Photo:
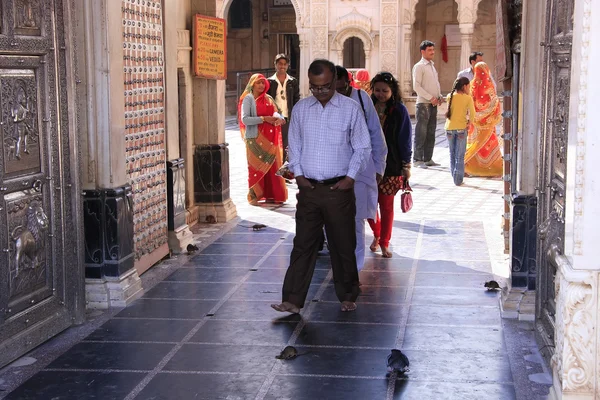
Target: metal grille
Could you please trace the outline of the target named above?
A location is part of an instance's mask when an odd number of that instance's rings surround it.
[[[128,178],[133,190],[134,206],[134,242],[136,259],[139,259],[167,242],[166,155],[164,112],[164,66],[162,16],[162,6],[160,1],[152,1],[122,0],[125,101],[126,167]]]

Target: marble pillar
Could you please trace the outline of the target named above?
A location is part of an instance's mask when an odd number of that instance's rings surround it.
[[[84,166],[84,199],[83,210],[84,216],[86,295],[88,308],[123,307],[143,293],[140,279],[134,267],[133,224],[132,192],[126,175],[125,154],[125,101],[124,97],[122,19],[121,3],[108,0],[87,0],[83,2],[84,16],[83,25],[87,39],[84,65],[86,93],[83,108],[87,110],[87,135],[83,134],[82,159]]]
[[[193,196],[194,203],[189,209],[190,214],[188,220],[203,222],[215,220],[219,222],[224,222],[237,217],[237,210],[229,196],[229,163],[227,143],[225,143],[225,81],[194,77],[191,82],[192,104],[190,117],[193,121],[191,136],[194,141],[190,143],[193,160],[192,177],[194,183]],[[208,16],[217,16],[217,3],[205,0],[191,0],[191,15],[198,13]],[[219,160],[219,164],[209,165],[197,161],[199,153],[203,155],[203,160]],[[197,181],[202,181],[205,186],[196,186]],[[212,153],[207,156],[206,152]],[[208,176],[211,180],[207,181]]]
[[[460,62],[459,64],[461,69],[465,69],[470,67],[469,57],[472,51],[472,45],[474,29],[474,23],[460,23],[459,26],[461,37],[461,45]]]
[[[307,34],[299,32],[300,59],[300,69],[298,73],[298,76],[300,88],[300,93],[302,98],[307,97],[309,94],[307,74],[311,59],[310,54],[310,43]],[[343,55],[340,55],[340,59],[342,59]]]
[[[402,68],[401,85],[402,97],[404,98],[412,96],[413,89],[412,88],[412,70],[411,49],[413,24],[402,24],[403,38],[403,57]]]

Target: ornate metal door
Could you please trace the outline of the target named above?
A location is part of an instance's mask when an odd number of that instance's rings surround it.
[[[72,180],[78,176],[70,169],[77,166],[71,165],[67,106],[65,48],[61,0],[2,0],[0,4],[0,263],[0,367],[69,326],[75,316],[76,303],[81,303],[81,265],[77,261],[77,217],[72,210]],[[64,229],[68,220],[70,229]]]
[[[554,281],[557,265],[554,255],[564,253],[564,214],[565,206],[567,146],[569,104],[574,0],[547,0],[547,18],[545,42],[540,44],[545,48],[543,79],[541,86],[542,94],[542,134],[539,158],[540,162],[538,174],[538,220],[540,224],[537,247],[538,280],[537,285],[536,324],[538,338],[543,347],[542,353],[548,361],[553,353],[554,346],[555,290]]]

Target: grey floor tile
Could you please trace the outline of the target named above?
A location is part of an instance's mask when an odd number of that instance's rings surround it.
[[[261,231],[249,233],[227,233],[222,236],[213,243],[218,244],[233,243],[240,244],[272,244],[270,245],[285,241],[281,238],[286,237],[284,233]]]
[[[95,372],[73,371],[41,371],[32,378],[8,395],[4,400],[39,400],[43,399],[62,400],[79,400],[83,399],[96,400],[121,400],[147,375],[143,373],[119,372]]]
[[[166,321],[160,320],[126,319],[111,319],[105,323],[89,335],[85,340],[105,341],[154,341],[177,342],[181,341],[192,329],[198,323],[197,321],[175,320],[170,320]]]
[[[165,281],[183,281],[206,282],[239,282],[247,275],[251,268],[251,267],[234,268],[212,267],[200,267],[198,268],[181,268],[177,270],[165,279]]]
[[[414,286],[432,287],[451,288],[456,287],[483,288],[485,282],[493,278],[493,276],[488,274],[470,274],[442,273],[427,273],[417,272]]]
[[[387,355],[391,352],[387,350],[351,349],[326,348],[322,347],[317,348],[313,347],[307,348],[300,346],[296,346],[299,352],[305,354],[288,362],[279,361],[281,364],[279,372],[283,374],[303,374],[353,376],[385,377],[387,366]]]
[[[410,325],[406,327],[404,337],[403,348],[409,349],[437,351],[456,350],[464,351],[465,353],[474,352],[481,354],[489,353],[496,354],[503,354],[506,350],[503,335],[500,327],[487,327],[475,328],[471,327],[445,326],[422,326]]]
[[[422,351],[408,350],[404,352],[410,360],[410,375],[409,379],[428,381],[477,381],[489,383],[512,383],[512,376],[509,364],[508,357],[504,354],[483,354],[436,350],[437,351]]]
[[[282,283],[262,283],[248,282],[241,285],[237,291],[233,293],[229,300],[239,300],[268,301],[276,303],[281,302],[282,296]],[[316,295],[320,286],[319,284],[311,284],[308,291],[307,300],[308,301],[312,300]]]
[[[155,368],[162,359],[175,346],[171,344],[159,344],[153,343],[149,344],[135,343],[100,343],[80,342],[74,346],[50,364],[47,368],[74,369],[148,370]]]
[[[189,399],[200,400],[247,400],[254,399],[266,377],[262,375],[255,374],[251,375],[213,374],[183,374],[161,373],[154,377],[136,398],[136,400],[185,400]]]
[[[244,267],[252,268],[262,257],[262,255],[252,255],[230,254],[198,254],[190,259],[190,261],[184,265],[186,266],[199,267],[233,267],[246,268]]]
[[[415,287],[413,293],[412,303],[420,305],[438,304],[443,305],[465,305],[488,306],[498,306],[498,293],[482,290],[458,288],[453,288],[449,289],[443,288],[433,288]]]
[[[357,310],[353,312],[342,312],[340,309],[340,304],[336,302],[326,303],[323,302],[313,303],[309,317],[309,321],[351,322],[369,323],[373,324],[382,323],[396,324],[400,323],[402,316],[408,312],[407,307],[395,305],[373,304],[358,304]]]
[[[144,294],[143,298],[158,298],[181,299],[195,299],[208,300],[221,299],[237,285],[234,283],[209,283],[187,282],[163,281],[158,284]]]
[[[281,352],[282,346],[257,346],[243,345],[245,346],[231,345],[201,344],[185,344],[173,357],[167,364],[164,369],[166,371],[186,371],[225,372],[229,373],[236,372],[250,372],[260,374],[265,374],[269,372],[273,366],[276,360],[275,356]]]
[[[365,400],[369,399],[377,400],[386,398],[387,388],[388,384],[386,379],[363,379],[341,378],[317,377],[291,376],[277,376],[265,398],[267,400],[281,400],[285,399],[302,400]]]
[[[333,323],[323,323],[307,322],[300,335],[296,343],[300,345],[346,346],[373,347],[386,347],[393,348],[400,326],[390,325],[379,326],[374,329],[372,325]]]
[[[235,319],[242,319],[268,321],[284,319],[289,319],[289,314],[285,313],[280,313],[272,309],[270,306],[273,302],[258,302],[260,301],[251,302],[243,300],[227,300],[216,312],[215,317],[219,319],[226,319],[230,320]],[[299,316],[295,316],[294,318],[300,318]]]
[[[435,260],[436,261],[426,260],[419,260],[417,268],[418,272],[452,273],[458,272],[459,273],[491,273],[492,271],[491,263],[488,261],[481,261],[473,262],[465,260],[457,261]]]
[[[362,285],[381,286],[408,286],[410,275],[410,271],[401,271],[397,272],[388,270],[383,271],[381,270],[362,270],[359,274],[359,280]]]
[[[402,304],[407,302],[406,298],[408,289],[407,287],[390,287],[372,286],[364,284],[360,287],[361,292],[357,300],[357,303],[379,303]],[[330,285],[320,299],[324,301],[338,301],[332,285]]]
[[[231,343],[243,345],[264,344],[272,344],[285,345],[290,338],[298,322],[246,321],[214,320],[208,320],[190,340],[192,342],[221,343]]]
[[[408,320],[408,324],[427,324],[450,325],[469,325],[492,326],[501,326],[501,319],[499,309],[494,307],[451,307],[436,305],[411,305]]]
[[[201,253],[208,255],[219,255],[223,254],[228,255],[264,255],[273,248],[273,244],[257,244],[253,243],[249,244],[242,244],[220,243],[212,244],[205,248]]]
[[[394,399],[402,400],[419,399],[452,400],[480,400],[484,399],[511,400],[516,400],[515,387],[509,384],[478,383],[474,382],[464,383],[434,382],[428,382],[414,381],[409,378],[405,380],[396,382],[396,390],[394,395]]]
[[[169,300],[147,299],[142,298],[136,301],[116,315],[117,317],[142,318],[147,318],[202,319],[217,303],[217,301],[201,300]]]

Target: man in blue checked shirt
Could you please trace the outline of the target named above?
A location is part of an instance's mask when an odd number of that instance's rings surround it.
[[[320,234],[325,225],[331,260],[335,290],[343,311],[355,311],[359,289],[358,274],[355,253],[356,243],[355,220],[356,211],[355,196],[353,188],[356,177],[366,166],[371,154],[371,141],[362,110],[357,102],[336,92],[336,72],[334,64],[327,60],[318,59],[312,62],[308,70],[309,88],[313,95],[301,100],[295,105],[289,129],[289,168],[295,176],[299,191],[296,215],[296,235],[288,269],[284,281],[282,293],[282,303],[270,305],[276,310],[282,312],[299,313],[305,302],[316,263]]]

